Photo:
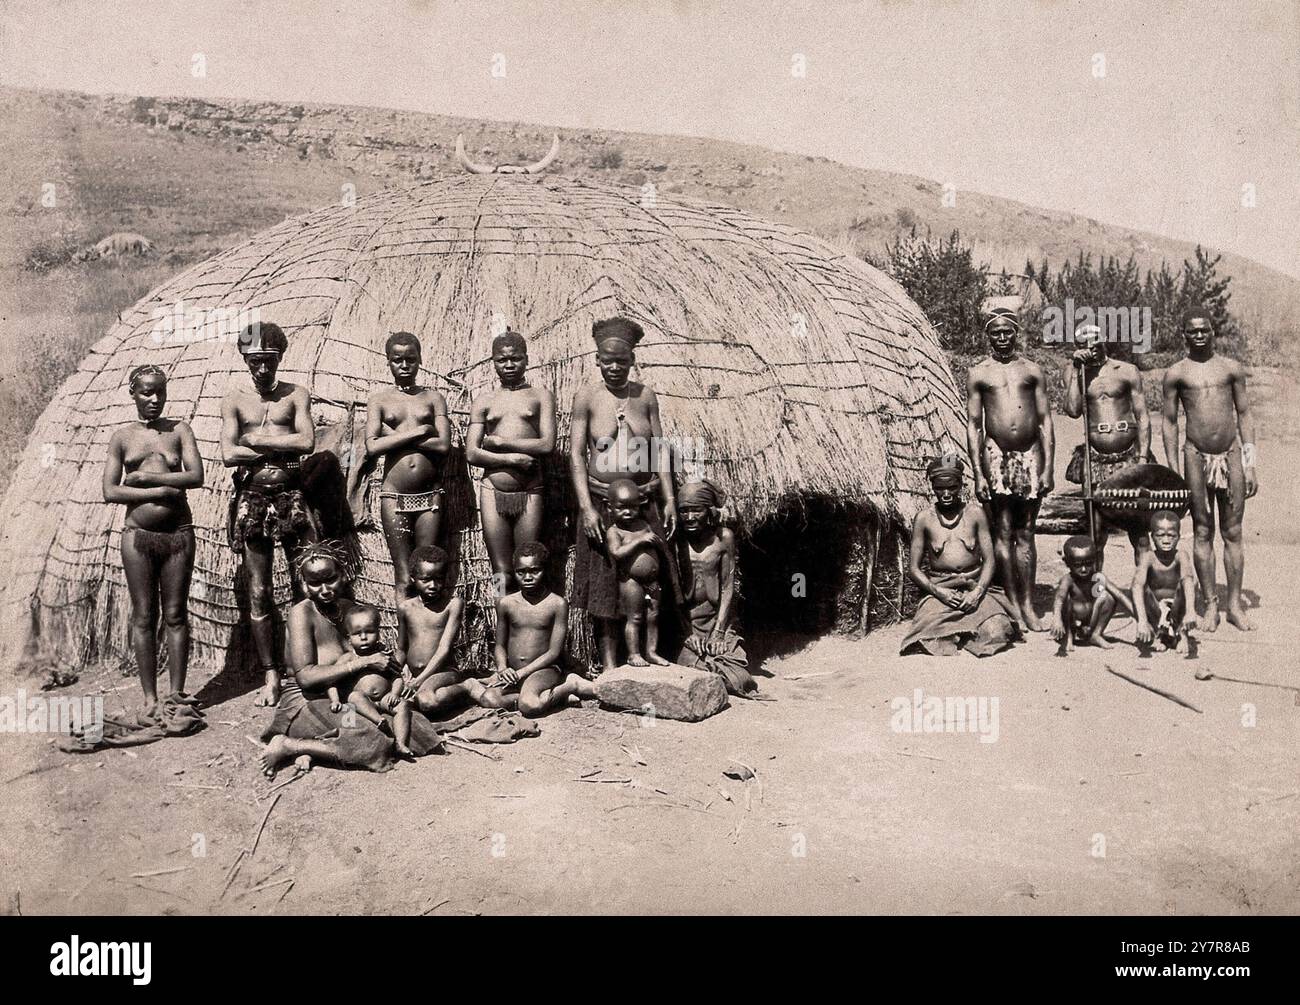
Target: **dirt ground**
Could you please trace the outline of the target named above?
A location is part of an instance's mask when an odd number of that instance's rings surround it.
[[[1247,587],[1259,631],[1248,637],[1227,626],[1204,638],[1200,663],[1217,673],[1286,685],[1292,689],[1193,679],[1195,665],[1172,653],[1141,662],[1130,645],[1057,659],[1046,635],[993,659],[896,657],[901,626],[858,640],[830,638],[795,646],[765,660],[760,685],[776,702],[736,702],[718,717],[693,726],[577,707],[543,720],[541,738],[425,759],[383,775],[317,770],[277,791],[256,772],[255,737],[265,718],[250,694],[206,710],[210,728],[193,738],[82,757],[61,756],[46,737],[4,735],[0,771],[0,895],[24,913],[784,913],[1293,913],[1300,907],[1298,733],[1300,624],[1287,598],[1299,555],[1292,421],[1280,438],[1260,437],[1262,490],[1247,510]],[[908,733],[891,730],[892,700],[928,695],[997,699],[997,742],[966,732]],[[1040,610],[1061,568],[1058,538],[1040,537]],[[103,685],[109,712],[137,701],[136,681],[102,676],[75,687]],[[1103,662],[1183,696],[1204,711],[1200,715],[1106,673]],[[1271,421],[1291,393],[1261,380],[1262,420]],[[1108,551],[1109,570],[1125,583],[1131,560],[1118,537]],[[225,890],[228,871],[269,810],[264,832]],[[756,771],[747,782],[723,776],[737,761]],[[1059,421],[1059,443],[1076,442],[1078,425]],[[1133,623],[1115,622],[1115,636],[1131,641]]]

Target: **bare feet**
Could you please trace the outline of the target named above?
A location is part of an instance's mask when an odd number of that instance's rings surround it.
[[[414,759],[414,754],[412,748],[398,740],[395,744],[395,751],[397,756],[406,759]]]
[[[565,679],[565,685],[572,688],[572,693],[580,698],[595,698],[596,696],[594,684],[586,678],[576,673],[570,672]]]
[[[1211,633],[1216,632],[1219,625],[1220,617],[1218,604],[1215,600],[1214,602],[1207,603],[1204,616],[1200,620],[1200,626],[1201,630]]]
[[[294,762],[295,769],[300,773],[304,774],[310,772],[313,766],[310,755],[306,754],[302,754],[297,757]]]
[[[265,683],[259,695],[254,703],[254,707],[275,707],[278,703],[280,692],[280,676],[277,668],[271,667],[265,670]]]
[[[1098,648],[1106,649],[1110,649],[1114,647],[1114,643],[1108,640],[1099,633],[1090,642]]]
[[[644,667],[649,665],[649,663],[645,657],[638,653],[630,653],[627,660],[627,666]]]
[[[1254,624],[1249,620],[1240,606],[1230,605],[1227,610],[1226,615],[1226,621],[1241,631],[1246,632],[1255,630]]]
[[[672,662],[656,653],[651,652],[646,658],[650,664],[661,666],[670,666]]]
[[[282,766],[294,757],[288,747],[286,738],[282,735],[277,735],[272,737],[261,754],[262,773],[269,778],[273,777]]]
[[[1027,631],[1032,632],[1042,632],[1046,630],[1043,624],[1033,610],[1031,606],[1025,606],[1022,610],[1022,621]]]

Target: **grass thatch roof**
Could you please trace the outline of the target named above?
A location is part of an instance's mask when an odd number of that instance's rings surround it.
[[[369,393],[390,381],[382,350],[387,333],[410,329],[423,339],[426,379],[445,392],[461,438],[471,398],[495,382],[488,351],[494,321],[504,320],[530,337],[531,378],[552,388],[559,404],[562,440],[575,388],[595,377],[591,321],[622,312],[640,321],[648,335],[637,352],[640,374],[659,393],[667,435],[704,442],[704,468],[730,491],[742,527],[751,527],[798,497],[824,496],[909,521],[926,494],[923,468],[928,456],[961,443],[960,400],[932,327],[898,285],[880,272],[809,235],[717,205],[661,197],[648,205],[639,192],[545,177],[462,176],[333,206],[288,221],[182,274],[127,310],[59,390],[35,427],[3,506],[5,536],[0,561],[3,616],[11,627],[38,620],[42,648],[73,660],[125,650],[126,593],[118,551],[124,508],[101,502],[100,483],[106,444],[113,430],[136,417],[125,386],[128,369],[148,360],[170,374],[168,415],[190,420],[206,462],[206,488],[190,494],[199,541],[191,605],[197,661],[225,651],[238,618],[233,557],[224,543],[231,480],[219,457],[220,400],[230,380],[248,380],[233,339],[159,340],[157,316],[176,310],[257,309],[291,336],[280,376],[311,388],[317,425],[359,422]],[[362,533],[367,572],[360,593],[381,602],[391,595],[390,565],[379,533]],[[476,527],[460,538],[461,580],[472,601],[488,571]]]

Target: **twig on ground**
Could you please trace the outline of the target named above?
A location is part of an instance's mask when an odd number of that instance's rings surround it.
[[[187,865],[153,870],[149,871],[130,874],[131,878],[148,878],[152,877],[172,874],[189,870],[192,867]]]
[[[1189,709],[1199,714],[1203,714],[1201,709],[1182,698],[1174,694],[1137,679],[1114,669],[1108,664],[1103,664],[1103,668],[1113,675]]]
[[[450,902],[450,898],[446,898],[420,912],[421,916],[426,916],[430,914],[434,911]]]
[[[63,762],[58,761],[49,764],[32,768],[9,777],[3,780],[0,784],[6,784],[28,776],[44,772],[59,767]]]
[[[291,876],[286,878],[265,883],[243,892],[239,896],[248,896],[269,889],[286,884],[293,884],[294,880]]]
[[[1220,680],[1257,686],[1270,687],[1300,693],[1300,687],[1284,684],[1226,676],[1211,671],[1204,679]]]
[[[925,754],[917,752],[917,753],[905,751],[895,751],[899,756],[918,757],[943,762],[943,758],[932,755]]]
[[[574,781],[599,784],[630,784],[633,780],[629,778],[620,779],[618,778],[602,778],[580,777],[573,779]]]
[[[262,833],[271,814],[281,797],[278,793],[268,807],[257,829],[251,846],[248,853],[250,859],[255,855]]]
[[[268,790],[268,795],[291,784],[310,773],[309,771],[296,770],[294,774],[286,780],[277,784]]]
[[[495,761],[501,761],[500,757],[496,755],[476,748],[473,744],[451,737],[446,737],[445,740],[448,744],[470,751],[488,759]]]

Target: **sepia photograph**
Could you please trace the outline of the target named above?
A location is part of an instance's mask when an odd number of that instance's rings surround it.
[[[1194,919],[1296,915],[1300,902],[1300,621],[1285,600],[1300,551],[1295,463],[1300,452],[1300,5],[1294,0],[921,0],[181,1],[1,0],[0,32],[0,913],[25,917],[964,916]],[[1113,977],[1169,952],[1174,966],[1250,974],[1250,946],[1205,925],[1215,959],[1135,924],[1092,962]],[[132,972],[81,934],[35,961],[53,976]]]

